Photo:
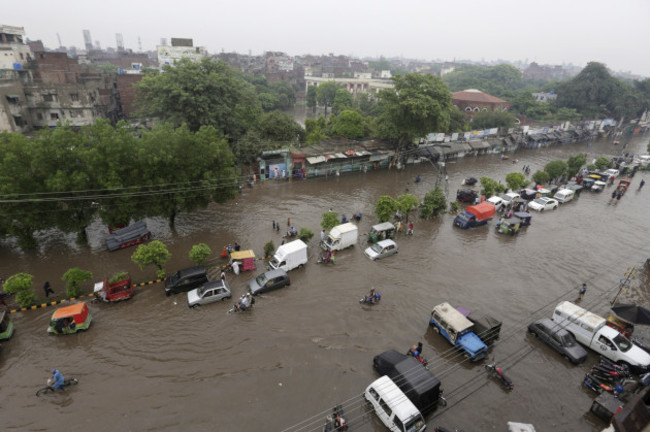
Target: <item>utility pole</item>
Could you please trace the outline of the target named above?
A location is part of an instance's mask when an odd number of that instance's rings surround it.
[[[612,305],[616,303],[616,301],[623,290],[624,289],[629,287],[630,283],[636,276],[638,272],[638,268],[634,267],[629,267],[625,273],[623,278],[619,281],[619,289],[615,297],[611,303]]]

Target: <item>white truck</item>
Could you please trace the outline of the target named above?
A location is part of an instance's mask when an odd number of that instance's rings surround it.
[[[578,342],[615,362],[628,365],[640,372],[646,371],[650,365],[650,354],[634,344],[621,333],[606,325],[606,319],[568,301],[563,301],[556,306],[552,318],[557,323],[573,334]]]
[[[279,246],[273,257],[270,261],[269,264],[272,269],[281,269],[287,272],[295,268],[301,267],[308,262],[307,245],[299,239],[280,246]]]
[[[358,240],[358,227],[352,223],[346,223],[334,227],[330,231],[326,239],[322,242],[321,246],[324,250],[337,251],[341,250],[354,245]]]

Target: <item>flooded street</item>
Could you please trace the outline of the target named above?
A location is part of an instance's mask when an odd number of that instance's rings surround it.
[[[386,431],[360,395],[377,376],[371,365],[375,355],[392,348],[405,353],[411,345],[422,340],[430,368],[441,381],[450,405],[427,416],[427,425],[475,431],[505,431],[507,420],[534,424],[538,431],[597,431],[605,425],[586,413],[594,396],[581,385],[583,375],[597,358],[592,352],[586,364],[574,367],[526,333],[525,327],[536,318],[549,317],[558,301],[575,299],[583,281],[590,287],[581,306],[605,316],[620,278],[629,266],[642,264],[650,255],[647,238],[650,188],[637,192],[640,179],[650,180],[648,172],[637,173],[627,194],[615,205],[609,205],[611,185],[601,193],[586,192],[553,212],[533,213],[532,225],[513,237],[494,233],[495,219],[489,225],[465,231],[452,228],[453,215],[415,222],[415,236],[398,236],[399,254],[374,263],[364,256],[365,238],[352,248],[336,254],[336,265],[316,265],[321,215],[330,208],[346,217],[361,211],[360,233],[366,233],[375,222],[374,205],[379,196],[413,193],[420,199],[435,186],[436,169],[427,162],[399,172],[386,170],[291,182],[268,182],[243,191],[236,201],[177,218],[175,233],[164,220],[147,221],[155,239],[162,240],[173,254],[166,272],[191,265],[187,252],[198,242],[208,243],[217,257],[225,244],[236,242],[262,256],[263,244],[272,239],[278,247],[282,237],[271,229],[272,220],[308,228],[316,233],[310,245],[310,262],[305,268],[291,271],[291,286],[260,296],[251,313],[227,314],[231,301],[189,310],[185,294],[166,297],[161,283],[136,289],[134,299],[117,304],[89,304],[94,319],[89,331],[67,336],[50,336],[45,331],[54,308],[12,314],[16,332],[0,353],[0,417],[6,431],[300,431],[322,431],[325,416],[335,404],[343,403],[351,431]],[[35,291],[40,297],[44,280],[49,280],[58,295],[63,290],[62,273],[74,266],[93,272],[95,282],[125,269],[138,281],[153,279],[154,269],[139,270],[130,260],[134,248],[108,253],[103,243],[105,228],[98,223],[89,229],[90,245],[75,245],[73,236],[46,232],[39,251],[23,253],[9,241],[0,244],[0,274],[5,276],[21,272],[33,273]],[[444,301],[488,313],[503,321],[500,341],[490,349],[489,358],[503,367],[516,384],[513,392],[505,392],[497,381],[487,377],[481,364],[468,364],[427,326],[432,307]],[[451,201],[463,178],[489,176],[505,183],[505,175],[530,164],[533,173],[550,161],[588,152],[588,160],[621,152],[609,140],[548,149],[523,150],[509,156],[519,162],[501,161],[497,155],[463,159],[447,165]],[[43,386],[53,367],[80,380],[79,385],[61,393],[35,398],[34,391]],[[641,271],[622,301],[650,305],[648,276]],[[228,274],[234,298],[242,294],[253,273]],[[359,306],[358,299],[374,285],[384,298],[374,307]],[[627,151],[646,154],[647,135],[632,139]],[[222,264],[219,257],[209,264]]]

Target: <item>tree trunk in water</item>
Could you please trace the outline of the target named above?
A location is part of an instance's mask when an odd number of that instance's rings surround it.
[[[173,210],[169,218],[169,225],[172,230],[173,228],[174,230],[175,226],[176,210]]]
[[[84,226],[81,230],[77,232],[77,243],[82,244],[87,244],[88,242],[88,237],[86,229],[88,227]]]

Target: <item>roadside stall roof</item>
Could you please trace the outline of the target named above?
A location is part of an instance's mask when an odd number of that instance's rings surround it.
[[[87,307],[85,303],[81,302],[75,304],[58,309],[53,313],[52,319],[57,319],[69,317],[81,314],[85,310],[83,309]]]
[[[236,251],[231,253],[231,258],[236,260],[250,258],[255,258],[255,255],[253,250],[244,250],[242,251]]]
[[[377,231],[381,231],[386,230],[395,229],[395,227],[392,223],[388,222],[384,222],[384,223],[377,224],[371,227]]]
[[[315,156],[313,157],[307,157],[306,159],[311,165],[324,162],[327,160],[324,156]]]
[[[450,305],[451,304],[445,302],[434,307],[434,312],[435,311],[454,329],[459,333],[473,326],[473,323],[468,319],[461,313]]]
[[[468,145],[474,150],[478,150],[487,149],[491,148],[490,144],[488,141],[482,140],[469,140]]]

